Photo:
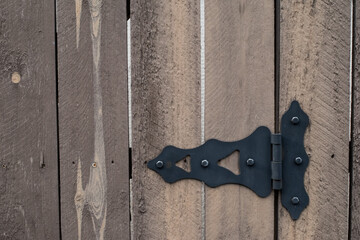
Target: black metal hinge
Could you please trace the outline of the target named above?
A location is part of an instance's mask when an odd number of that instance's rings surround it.
[[[283,116],[281,122],[281,134],[272,134],[268,128],[263,126],[257,128],[251,135],[244,139],[233,142],[225,142],[214,139],[209,140],[199,147],[191,149],[182,149],[171,146],[165,147],[158,157],[148,162],[148,167],[156,172],[168,183],[172,183],[182,179],[195,179],[203,182],[210,187],[215,187],[226,184],[239,184],[247,187],[256,193],[259,197],[266,197],[270,195],[272,189],[281,191],[281,195],[282,205],[287,209],[294,220],[298,219],[302,211],[306,208],[309,203],[309,198],[304,187],[304,174],[309,163],[309,159],[305,151],[304,144],[304,137],[305,131],[309,123],[309,118],[302,110],[298,102],[293,100],[289,109]],[[218,162],[235,152],[239,151],[239,164],[241,172],[238,175],[227,169],[218,165]],[[189,172],[177,166],[176,163],[187,157],[190,157],[190,161],[191,171]]]

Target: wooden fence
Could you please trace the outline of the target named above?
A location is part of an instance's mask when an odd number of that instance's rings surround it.
[[[21,0],[1,0],[0,5],[0,176],[0,239],[272,239],[360,239],[360,57],[360,4],[355,0],[268,1],[226,0],[87,0],[54,1]],[[192,149],[210,138],[232,141],[244,138],[260,125],[267,126],[273,132],[279,132],[280,118],[292,100],[298,100],[310,119],[304,142],[310,161],[305,176],[305,186],[310,198],[310,204],[296,222],[280,204],[278,192],[261,199],[250,190],[237,184],[211,188],[198,181],[186,179],[169,185],[146,166],[147,162],[157,156],[167,144]],[[222,163],[225,167],[237,168],[235,154]],[[131,55],[131,68],[128,69],[128,55]],[[130,8],[130,23],[126,24]]]

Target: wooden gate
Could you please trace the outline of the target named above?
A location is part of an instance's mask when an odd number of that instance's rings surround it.
[[[360,8],[355,0],[268,1],[226,0],[102,0],[41,1],[2,0],[0,4],[0,164],[0,239],[249,239],[360,239],[360,233],[360,68]],[[303,142],[311,161],[305,174],[305,186],[311,202],[297,221],[293,221],[279,201],[280,193],[276,192],[263,199],[245,187],[233,185],[210,188],[196,180],[184,180],[169,185],[159,175],[147,168],[147,162],[157,156],[167,144],[183,148],[193,148],[212,138],[228,141],[238,140],[247,136],[260,125],[267,126],[273,132],[279,132],[280,118],[293,100],[297,100],[311,120]],[[221,162],[222,166],[241,172],[235,154]],[[182,168],[189,168],[189,162],[183,161]]]

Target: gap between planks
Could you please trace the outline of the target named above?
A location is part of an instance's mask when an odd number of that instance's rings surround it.
[[[57,171],[58,177],[58,206],[59,218],[58,222],[59,230],[59,239],[61,240],[62,239],[62,235],[61,206],[61,178],[60,151],[60,130],[59,109],[59,75],[58,68],[59,64],[58,59],[58,37],[57,16],[57,8],[58,10],[57,2],[58,1],[54,0],[54,33],[55,37],[54,41],[55,49],[55,67],[56,89],[56,131],[57,137],[56,135],[57,141],[57,161],[58,173]]]
[[[128,135],[129,147],[129,151],[131,151],[132,145],[132,106],[131,101],[132,97],[131,92],[131,21],[130,17],[127,21],[127,69],[128,91]],[[133,213],[133,198],[132,181],[132,177],[130,173],[129,176],[129,194],[130,194],[129,198],[130,202],[129,201],[130,211],[130,239],[132,240],[133,238],[133,223],[132,219]],[[132,164],[131,160],[133,159],[129,158],[129,172],[131,172]],[[130,157],[130,152],[129,155]]]
[[[354,30],[356,18],[354,18],[354,12],[356,8],[354,8],[356,0],[350,0],[351,3],[350,8],[350,46],[349,63],[350,61],[349,68],[349,131],[349,161],[348,168],[349,166],[348,175],[348,203],[349,201],[348,208],[348,239],[351,239],[352,227],[352,215],[351,211],[352,207],[352,195],[353,173],[353,162],[352,164],[353,158],[353,128],[354,130],[353,122],[354,124],[353,117],[354,119],[353,113],[354,109],[353,100],[353,85],[354,87],[353,81],[354,81],[353,77],[353,73],[354,69],[353,62],[355,56],[355,52],[353,51],[354,45]]]
[[[353,10],[354,1],[356,0],[351,0],[350,9],[350,39],[349,62],[350,63],[349,66],[349,141],[351,141],[351,134],[352,130],[351,127],[352,117],[351,119],[352,113],[352,88],[353,84],[352,81],[353,55],[353,25],[354,18],[353,14],[354,8]]]

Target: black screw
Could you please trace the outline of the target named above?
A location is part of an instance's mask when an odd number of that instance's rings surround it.
[[[246,162],[247,166],[253,166],[255,163],[254,159],[250,158],[249,159],[248,158]]]
[[[300,121],[298,117],[297,116],[293,116],[295,117],[292,117],[291,122],[294,126],[295,125],[299,124]]]
[[[293,197],[291,200],[292,204],[294,205],[298,205],[300,201],[298,197]]]
[[[300,165],[302,162],[303,161],[301,157],[296,157],[295,160],[294,160],[297,165]]]
[[[201,166],[203,167],[207,167],[209,164],[208,160],[205,159],[201,161]]]
[[[163,167],[164,163],[161,161],[157,161],[156,163],[156,167],[160,169],[161,168]]]

